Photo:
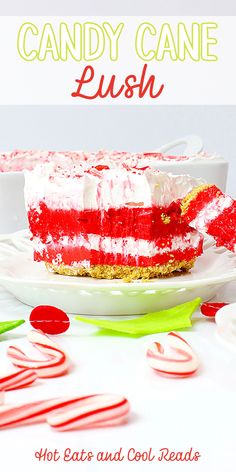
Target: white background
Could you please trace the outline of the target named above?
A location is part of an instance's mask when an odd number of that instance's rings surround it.
[[[1,4],[0,11],[2,15],[90,15],[148,15],[217,15],[236,15],[236,7],[235,0],[200,0],[196,1],[182,0],[144,0],[119,0],[119,2],[113,2],[110,0],[79,0],[41,0],[37,2],[32,2],[32,0],[9,0]]]
[[[176,104],[236,104],[236,91],[235,86],[236,72],[232,65],[234,58],[232,48],[236,41],[236,17],[197,16],[184,18],[184,22],[189,29],[193,21],[200,23],[213,22],[218,24],[218,28],[210,34],[217,39],[218,45],[210,47],[210,52],[217,55],[218,61],[209,62],[205,61],[194,62],[187,58],[183,61],[171,61],[168,57],[160,62],[155,60],[148,62],[147,78],[154,73],[156,80],[154,90],[158,91],[163,83],[165,88],[158,98],[152,99],[146,94],[142,99],[138,98],[136,92],[132,99],[128,100],[122,95],[115,99],[108,97],[104,99],[98,98],[93,101],[70,96],[77,89],[76,80],[80,78],[86,62],[77,62],[71,59],[65,62],[61,61],[55,62],[48,58],[42,62],[36,61],[29,62],[22,60],[17,50],[16,44],[18,31],[21,25],[26,22],[34,22],[41,32],[43,25],[49,21],[53,26],[58,41],[58,25],[64,20],[71,28],[75,21],[82,23],[89,21],[101,23],[108,20],[114,27],[123,21],[125,25],[119,40],[119,59],[116,63],[108,60],[108,49],[105,48],[104,56],[90,64],[94,67],[95,73],[93,81],[85,86],[82,92],[89,95],[94,95],[98,87],[101,75],[105,74],[105,82],[107,86],[112,75],[116,74],[116,90],[123,84],[126,76],[134,74],[140,79],[142,69],[145,62],[139,59],[135,51],[135,34],[140,23],[147,21],[153,23],[159,32],[161,23],[169,22],[174,32],[179,22],[183,21],[183,17],[154,17],[150,16],[140,17],[64,17],[0,17],[0,59],[4,66],[5,73],[1,75],[0,104],[68,104],[76,106],[80,105],[105,104],[110,105],[125,104],[131,106],[135,104],[143,105]],[[27,40],[27,51],[30,47],[38,47],[40,35],[31,40]],[[155,49],[158,36],[150,40],[150,46]]]

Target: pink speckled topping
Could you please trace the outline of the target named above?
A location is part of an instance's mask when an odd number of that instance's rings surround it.
[[[77,152],[61,152],[49,151],[19,150],[15,150],[11,152],[0,153],[0,172],[18,172],[26,170],[33,170],[37,164],[48,163],[52,161],[59,163],[57,164],[63,163],[64,160],[70,160],[75,161],[84,159],[83,153]]]
[[[200,153],[193,156],[174,156],[155,152],[141,153],[134,153],[115,151],[101,151],[88,153],[80,151],[71,151],[59,152],[53,151],[15,150],[11,152],[0,153],[0,172],[18,172],[26,170],[33,170],[37,164],[47,163],[52,161],[61,164],[64,162],[75,164],[86,162],[94,163],[104,165],[111,163],[118,164],[122,164],[126,163],[129,167],[140,168],[147,166],[152,166],[159,162],[165,162],[178,163],[193,160],[214,159],[216,156],[204,153]]]

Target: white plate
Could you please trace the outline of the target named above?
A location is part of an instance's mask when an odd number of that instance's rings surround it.
[[[48,304],[57,306],[69,313],[93,315],[130,315],[146,313],[173,306],[190,300],[196,297],[200,297],[204,300],[208,300],[215,296],[219,288],[227,282],[236,279],[236,256],[222,248],[216,248],[210,241],[206,241],[204,254],[198,260],[190,273],[164,279],[153,279],[147,282],[137,281],[126,283],[120,280],[100,280],[87,277],[70,277],[48,273],[43,263],[37,263],[33,262],[31,245],[26,231],[0,237],[0,283],[19,300],[27,305],[34,306],[41,304]]]

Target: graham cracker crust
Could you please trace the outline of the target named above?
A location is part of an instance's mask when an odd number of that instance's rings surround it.
[[[116,266],[102,265],[93,265],[89,267],[74,267],[66,266],[62,264],[58,266],[49,263],[45,263],[48,271],[67,276],[87,276],[99,279],[122,279],[127,282],[132,282],[130,281],[140,279],[147,280],[153,278],[173,276],[190,270],[193,266],[196,258],[189,261],[183,260],[170,262],[166,264],[147,267]]]
[[[197,187],[196,187],[184,197],[181,203],[181,207],[182,215],[183,215],[187,212],[191,202],[196,198],[201,191],[203,191],[212,186],[212,184],[204,184]]]

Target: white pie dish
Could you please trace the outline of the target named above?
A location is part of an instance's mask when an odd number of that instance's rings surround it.
[[[0,172],[0,233],[7,233],[17,231],[22,229],[27,226],[27,218],[24,201],[24,176],[23,172]]]
[[[227,282],[236,279],[236,256],[223,248],[216,248],[210,240],[205,243],[205,250],[203,255],[199,257],[192,271],[186,274],[168,278],[154,279],[147,282],[139,281],[128,283],[118,280],[100,280],[87,277],[69,277],[48,273],[43,263],[37,263],[33,261],[31,244],[26,231],[0,237],[0,284],[22,302],[31,306],[42,304],[57,306],[69,313],[73,313],[89,315],[136,315],[155,311],[176,305],[191,300],[196,297],[200,297],[204,300],[208,300],[215,296],[221,286]]]

